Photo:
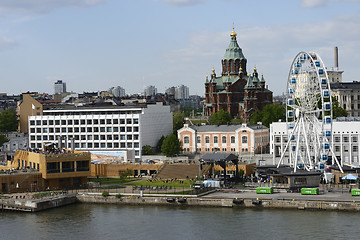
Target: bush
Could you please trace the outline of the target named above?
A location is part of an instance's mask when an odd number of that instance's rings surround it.
[[[108,197],[110,195],[108,191],[103,191],[102,196],[104,197]]]
[[[122,196],[121,194],[116,194],[115,197],[120,199]]]

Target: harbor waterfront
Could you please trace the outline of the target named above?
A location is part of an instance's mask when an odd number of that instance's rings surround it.
[[[255,208],[259,209],[268,208],[310,210],[329,210],[352,211],[356,212],[360,211],[360,196],[353,196],[348,192],[327,192],[320,195],[303,195],[299,193],[276,192],[272,194],[258,194],[250,190],[230,190],[216,191],[214,190],[207,193],[198,195],[155,194],[133,193],[111,193],[91,192],[84,191],[76,193],[72,192],[56,195],[52,194],[48,197],[33,199],[30,194],[24,195],[8,196],[4,199],[0,199],[0,210],[6,211],[9,210],[13,211],[36,212],[52,208],[60,207],[72,204],[76,202],[87,203],[126,205],[136,205],[141,206],[145,205],[154,206],[165,206],[176,207],[180,206],[197,207],[214,207],[237,208]]]
[[[123,206],[111,204],[76,204],[31,214],[0,212],[0,230],[4,239],[84,239],[175,239],[294,239],[355,239],[358,235],[358,213],[331,211],[314,211],[262,209],[228,208],[203,208],[169,207]]]

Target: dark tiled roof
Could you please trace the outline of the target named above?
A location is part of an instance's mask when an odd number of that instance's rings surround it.
[[[330,83],[330,85],[332,90],[339,89],[360,89],[360,81],[355,81],[351,82],[342,82]]]
[[[234,131],[242,127],[241,123],[236,125],[203,125],[199,126],[193,125],[189,127],[191,128],[198,132],[236,132]],[[268,129],[268,128],[262,125],[256,124],[252,124],[254,125],[245,125],[248,127],[254,130],[259,129]]]

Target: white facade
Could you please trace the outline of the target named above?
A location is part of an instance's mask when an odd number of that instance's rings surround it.
[[[181,85],[175,88],[175,99],[189,99],[189,87],[182,85]]]
[[[151,96],[155,96],[157,93],[157,88],[155,86],[151,85],[146,87],[145,87],[144,91],[144,95],[147,97]]]
[[[52,109],[43,111],[43,116],[29,116],[29,146],[32,148],[42,148],[44,143],[57,142],[60,136],[63,138],[63,145],[67,148],[71,148],[71,139],[74,139],[75,149],[85,151],[126,151],[129,159],[137,161],[141,160],[141,150],[144,145],[156,146],[157,142],[162,136],[166,136],[172,132],[173,123],[172,120],[172,114],[170,111],[170,106],[163,106],[161,102],[153,105],[148,105],[145,107],[112,107],[92,108],[88,107]]]
[[[336,69],[330,69],[332,70],[327,70],[328,76],[330,83],[342,82],[342,73],[344,72]]]
[[[341,160],[341,165],[354,165],[359,166],[359,156],[360,140],[359,142],[360,134],[360,118],[339,118],[335,121],[334,119],[332,126],[332,146],[338,160]],[[275,122],[270,125],[270,153],[272,153],[274,157],[274,164],[277,164],[284,149],[285,149],[288,139],[286,124],[286,122]],[[285,164],[289,164],[288,159],[289,158],[285,158]],[[287,152],[284,156],[288,156]]]
[[[334,84],[331,85],[331,94],[336,98],[339,103],[339,106],[343,108],[348,112],[348,116],[351,117],[359,117],[360,115],[360,82],[356,81],[352,81],[354,82],[345,82]]]
[[[119,86],[115,87],[113,87],[109,89],[109,92],[113,94],[115,98],[116,97],[125,97],[125,89]]]
[[[58,81],[54,83],[54,94],[57,94],[66,93],[66,83],[61,80],[58,80]]]

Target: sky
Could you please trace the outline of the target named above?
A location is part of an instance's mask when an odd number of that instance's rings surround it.
[[[237,34],[237,41],[247,59],[247,69],[250,73],[256,65],[258,72],[263,74],[269,88],[276,96],[286,91],[288,73],[293,59],[300,51],[317,52],[329,70],[334,66],[334,46],[339,47],[339,68],[344,71],[343,81],[359,80],[360,46],[360,0],[173,0],[0,0],[0,92],[14,94],[30,91],[54,93],[54,82],[60,79],[66,82],[68,91],[81,93],[105,90],[115,86],[122,86],[127,94],[140,93],[148,85],[155,85],[159,92],[165,92],[166,88],[183,84],[190,88],[190,94],[204,95],[205,76],[211,74],[211,68],[215,68],[217,75],[221,74],[221,61],[230,42],[230,35],[233,25]]]

